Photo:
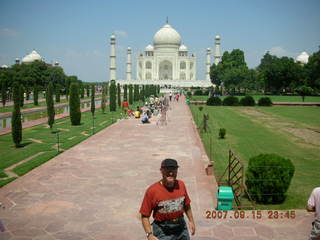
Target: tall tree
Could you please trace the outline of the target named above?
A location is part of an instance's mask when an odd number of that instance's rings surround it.
[[[55,93],[55,100],[58,104],[60,101],[61,88],[60,84],[56,84]]]
[[[109,105],[111,113],[112,111],[116,111],[116,84],[114,80],[111,80],[110,91],[109,95],[110,97],[110,101]]]
[[[145,85],[142,85],[140,95],[140,99],[144,104],[145,98]]]
[[[133,85],[131,84],[129,84],[129,104],[133,104]]]
[[[95,85],[92,85],[91,88],[91,111],[93,117],[95,113]]]
[[[13,141],[15,145],[16,148],[20,147],[20,144],[22,140],[22,125],[21,121],[20,102],[20,95],[21,97],[20,91],[20,87],[18,83],[16,81],[13,85],[13,96],[14,106],[12,115],[11,119],[11,123],[12,129],[11,129]]]
[[[105,113],[106,105],[106,89],[104,88],[106,88],[103,84],[102,89],[102,94],[101,103],[101,107],[102,113]]]
[[[119,108],[121,108],[121,88],[119,82],[117,85],[117,100]]]
[[[47,88],[46,95],[47,112],[48,118],[48,124],[50,127],[51,130],[54,123],[55,113],[54,104],[53,95],[54,93],[53,84],[54,83],[50,82]]]
[[[24,105],[24,98],[25,90],[24,86],[20,84],[20,107],[23,107]]]
[[[311,55],[308,60],[308,63],[304,66],[305,74],[306,72],[307,83],[311,88],[316,89],[319,91],[320,91],[320,47],[319,45],[319,50]]]
[[[69,102],[70,112],[70,116],[71,124],[74,125],[80,125],[81,123],[81,115],[80,102],[79,91],[79,87],[78,83],[75,83],[75,82],[70,85],[70,97]]]
[[[127,85],[126,83],[123,87],[124,91],[123,96],[123,101],[128,101],[128,94],[127,89]]]
[[[134,85],[134,96],[133,97],[134,101],[138,101],[139,99],[139,85],[135,84]]]
[[[3,79],[1,82],[1,93],[2,105],[5,106],[7,97],[7,90],[6,81]]]
[[[39,92],[38,91],[38,87],[35,83],[33,90],[33,95],[34,105],[37,106],[38,106],[38,98]]]

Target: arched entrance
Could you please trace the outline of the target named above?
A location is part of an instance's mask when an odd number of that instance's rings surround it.
[[[159,68],[159,80],[171,80],[173,79],[173,75],[172,64],[170,61],[166,60],[165,60],[161,62],[160,61]]]

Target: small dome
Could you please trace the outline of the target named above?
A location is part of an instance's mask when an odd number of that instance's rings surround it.
[[[154,51],[154,47],[153,46],[149,44],[145,49],[145,51]]]
[[[220,40],[221,39],[219,35],[216,35],[215,38],[216,40]]]
[[[8,66],[6,65],[2,65],[1,68],[8,68]]]
[[[34,49],[29,55],[25,56],[22,60],[23,63],[30,63],[36,61],[42,61],[42,58]]]
[[[180,46],[181,44],[181,38],[178,32],[168,24],[165,24],[154,36],[153,41],[154,45],[175,45]]]
[[[179,47],[179,51],[188,51],[188,48],[184,45],[183,44]]]
[[[110,39],[115,40],[116,38],[114,34],[112,34],[110,38]]]
[[[305,51],[303,52],[296,58],[296,62],[302,63],[303,64],[307,64],[308,62],[309,56]]]

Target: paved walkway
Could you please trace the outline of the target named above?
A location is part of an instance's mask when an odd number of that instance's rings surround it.
[[[208,160],[197,133],[194,129],[190,112],[181,98],[180,103],[172,103],[172,109],[168,113],[168,124],[164,126],[157,126],[154,118],[151,124],[142,125],[139,120],[133,119],[122,120],[84,141],[22,177],[0,189],[0,201],[3,205],[0,209],[0,240],[23,240],[53,240],[57,239],[66,240],[131,240],[146,239],[140,221],[138,212],[146,187],[160,179],[159,167],[161,160],[167,157],[176,158],[180,165],[178,177],[185,181],[192,201],[192,206],[196,222],[197,232],[193,240],[246,239],[307,239],[312,219],[312,214],[307,213],[303,210],[297,211],[295,219],[284,219],[268,220],[266,211],[262,211],[263,217],[259,220],[253,220],[250,211],[246,212],[249,217],[244,219],[234,220],[234,212],[228,212],[227,219],[206,219],[206,211],[212,211],[216,205],[215,195],[217,187],[214,177],[205,175],[205,168]],[[6,231],[1,232],[2,224]]]

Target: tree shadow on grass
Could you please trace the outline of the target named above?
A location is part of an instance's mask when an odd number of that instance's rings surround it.
[[[27,142],[19,144],[20,145],[16,148],[23,148],[33,143],[31,142]]]

